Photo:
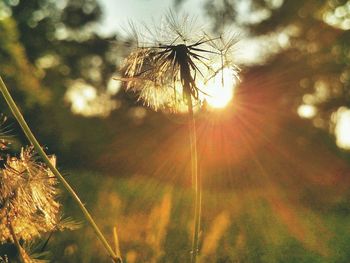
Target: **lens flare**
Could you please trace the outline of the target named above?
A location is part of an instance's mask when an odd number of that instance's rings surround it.
[[[211,108],[220,109],[225,108],[230,102],[233,98],[234,94],[234,90],[236,86],[237,82],[236,71],[230,68],[225,68],[219,71],[211,80],[206,83],[206,87],[207,95],[204,95],[204,99],[206,100],[208,104]]]

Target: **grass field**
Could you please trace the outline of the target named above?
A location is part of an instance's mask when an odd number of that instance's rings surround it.
[[[276,197],[272,190],[263,187],[252,189],[243,188],[225,192],[210,192],[204,191],[200,262],[270,262],[313,262],[350,262],[350,215],[349,201],[344,197],[322,206],[297,204]],[[117,226],[122,255],[125,262],[188,262],[191,244],[192,207],[191,202],[191,189],[171,186],[153,179],[138,177],[119,179],[98,174],[75,171],[68,177],[108,238],[113,241],[113,226]],[[53,262],[110,262],[103,248],[95,237],[89,226],[84,225],[79,230],[54,234],[48,245],[47,250],[51,251]],[[81,217],[72,200],[63,195],[66,216],[72,216],[78,221]]]

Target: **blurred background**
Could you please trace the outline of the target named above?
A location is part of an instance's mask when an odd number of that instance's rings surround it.
[[[143,106],[132,93],[126,93],[120,82],[111,79],[119,74],[118,68],[130,51],[127,41],[128,20],[152,26],[171,8],[176,13],[186,12],[217,33],[225,28],[238,34],[233,60],[241,67],[241,82],[233,87],[228,96],[211,101],[197,116],[200,164],[204,188],[201,262],[350,262],[350,0],[311,1],[291,0],[135,0],[131,1],[93,0],[0,0],[0,73],[37,137],[49,152],[57,155],[58,165],[96,218],[104,233],[112,240],[112,228],[117,225],[123,258],[128,262],[186,262],[190,252],[192,211],[188,137],[185,116],[155,112]],[[110,262],[89,226],[84,225],[80,230],[53,234],[45,249],[51,252],[50,262]],[[9,117],[7,124],[14,138],[10,152],[18,152],[21,145],[27,144],[3,99],[0,99],[0,111]],[[62,201],[66,215],[81,219],[80,212],[63,190]],[[0,249],[3,254],[7,248],[4,244]]]

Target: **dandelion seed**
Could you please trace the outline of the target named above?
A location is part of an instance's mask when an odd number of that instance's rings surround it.
[[[232,78],[238,78],[238,68],[234,63],[230,54],[232,49],[238,38],[230,36],[227,40],[225,35],[217,37],[212,37],[201,28],[196,26],[195,20],[190,20],[187,16],[183,16],[182,19],[178,19],[171,11],[161,24],[153,29],[146,27],[138,31],[133,25],[133,32],[137,43],[137,47],[125,60],[121,70],[124,76],[118,79],[126,83],[126,89],[131,90],[137,93],[139,98],[148,106],[156,110],[161,109],[173,112],[185,111],[187,102],[190,97],[195,102],[195,106],[200,106],[205,97],[211,96],[210,91],[206,86],[207,82],[221,72],[226,68],[232,69]]]

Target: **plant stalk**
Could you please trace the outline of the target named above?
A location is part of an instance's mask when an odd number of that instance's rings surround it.
[[[191,156],[191,163],[192,181],[194,192],[194,207],[195,205],[194,214],[194,220],[193,235],[192,246],[191,263],[197,263],[197,257],[199,253],[199,239],[201,219],[201,199],[202,195],[201,190],[201,178],[198,171],[198,161],[197,144],[196,125],[193,110],[193,106],[192,99],[190,94],[187,95],[188,113],[188,122],[190,142]]]
[[[26,263],[26,260],[24,255],[23,254],[22,248],[18,240],[13,227],[11,220],[7,216],[7,224],[10,231],[10,233],[13,239],[15,245],[18,251],[19,257],[20,262],[22,263]]]
[[[115,252],[118,259],[118,263],[123,263],[122,257],[121,256],[119,240],[117,232],[117,228],[116,225],[113,229],[114,242],[115,248]]]
[[[78,196],[73,189],[57,169],[50,161],[48,157],[31,131],[13,99],[8,90],[0,75],[0,89],[10,109],[20,125],[22,129],[29,141],[34,147],[37,152],[41,157],[52,172],[59,180],[82,211],[85,218],[93,229],[95,233],[103,245],[114,262],[117,262],[118,258],[106,239],[100,230],[90,214]]]

